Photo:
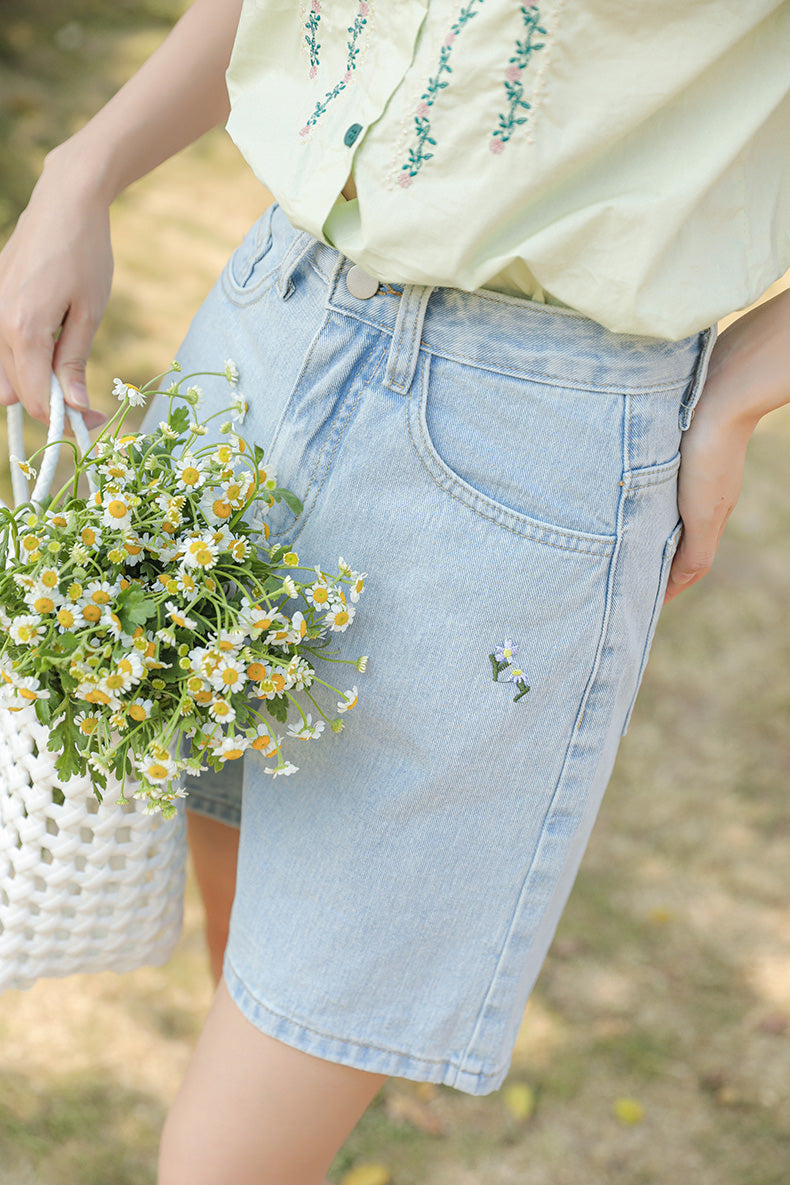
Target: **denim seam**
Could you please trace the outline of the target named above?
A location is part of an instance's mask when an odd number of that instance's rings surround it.
[[[278,267],[275,267],[261,277],[257,285],[249,289],[238,286],[231,280],[228,263],[222,274],[222,281],[223,289],[228,300],[237,307],[242,308],[255,304],[270,290],[273,284],[273,278],[277,276]],[[247,299],[243,299],[244,294],[249,294]]]
[[[297,376],[286,401],[269,446],[269,456],[273,453],[280,435],[286,416],[294,401],[316,348],[323,335],[329,314],[327,309],[310,343]],[[265,514],[259,518],[261,523],[265,522]],[[283,535],[287,532],[279,532],[278,535]]]
[[[561,793],[574,749],[579,744],[581,729],[588,701],[598,675],[612,615],[612,605],[614,598],[614,584],[622,537],[622,523],[625,501],[621,490],[617,518],[618,527],[615,547],[610,558],[606,587],[606,595],[598,640],[589,677],[581,698],[575,721],[568,740],[562,766],[541,824],[540,836],[533,852],[533,856],[523,881],[487,992],[478,1014],[472,1034],[463,1055],[464,1060],[468,1057],[484,1021],[486,1009],[497,986],[501,971],[528,893],[528,887],[541,854],[542,843],[554,809]],[[622,461],[626,453],[625,425],[622,427]]]
[[[518,378],[525,377],[544,384],[570,390],[591,391],[598,391],[609,394],[671,394],[685,389],[689,381],[688,376],[680,381],[668,382],[649,386],[641,385],[631,387],[624,384],[612,384],[606,385],[550,375],[544,372],[489,365],[484,364],[471,357],[432,346],[423,340],[420,344],[433,355],[445,358],[450,361],[457,361],[474,368]]]
[[[241,811],[233,806],[225,800],[218,800],[207,794],[195,793],[190,790],[184,799],[185,810],[189,810],[237,827],[240,825],[240,819]]]
[[[298,538],[321,491],[328,475],[331,471],[334,459],[351,418],[363,394],[377,373],[385,356],[382,350],[381,356],[375,364],[371,373],[359,389],[352,403],[348,406],[348,396],[342,402],[335,415],[327,439],[314,465],[304,496],[303,503],[305,507],[314,484],[315,475],[320,465],[327,447],[344,410],[346,410],[345,420],[335,439],[331,454],[328,458],[320,484],[313,494],[311,506],[304,511],[297,521],[296,530],[292,537],[292,543]],[[367,365],[382,343],[380,336],[365,357],[360,366],[360,371]],[[271,541],[281,538],[288,533],[284,531],[271,534]]]
[[[320,1029],[279,1011],[264,1001],[248,987],[229,953],[226,958],[233,973],[251,999],[262,1009],[278,1019],[285,1021],[306,1032],[330,1041],[387,1054],[430,1065],[446,1066],[460,1073],[469,1073],[464,1067],[463,1063],[447,1058],[431,1058],[382,1045],[333,1034]],[[486,1072],[472,1071],[473,1076],[483,1080],[497,1077],[504,1067],[500,1067],[497,1071]]]
[[[616,536],[591,536],[547,523],[543,526],[536,520],[531,520],[481,494],[470,486],[468,492],[462,484],[462,480],[437,456],[448,482],[457,487],[460,492],[456,493],[438,480],[428,465],[422,451],[417,447],[412,430],[411,417],[407,408],[407,429],[414,452],[430,477],[441,490],[465,506],[473,513],[514,534],[557,549],[582,554],[610,556],[616,544]],[[422,397],[417,414],[423,446],[430,456],[435,451],[426,436],[422,420]],[[546,535],[565,537],[576,542],[579,546],[572,546],[547,539]],[[485,513],[472,504],[473,498],[496,513],[497,517]],[[421,387],[427,388],[428,358],[423,360],[423,371]],[[524,529],[518,529],[501,520],[507,516]]]

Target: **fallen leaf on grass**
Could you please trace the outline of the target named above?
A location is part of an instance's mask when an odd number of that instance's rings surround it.
[[[386,1099],[385,1108],[388,1118],[394,1122],[406,1122],[426,1134],[433,1136],[440,1136],[444,1134],[444,1128],[438,1117],[430,1111],[424,1102],[417,1098],[402,1093],[392,1093]]]
[[[531,1117],[535,1110],[536,1100],[535,1092],[529,1084],[515,1083],[503,1088],[502,1099],[507,1110],[516,1120],[525,1121]]]
[[[644,1121],[645,1113],[643,1105],[637,1100],[625,1097],[616,1098],[613,1104],[613,1110],[615,1115],[620,1122],[627,1126],[634,1126]]]
[[[374,1163],[362,1163],[355,1166],[343,1175],[340,1185],[391,1185],[392,1177],[386,1166]]]

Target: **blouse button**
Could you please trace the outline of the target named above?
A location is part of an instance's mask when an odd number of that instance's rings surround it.
[[[347,128],[344,137],[344,144],[349,147],[353,145],[362,130],[362,125],[358,123],[354,123]]]
[[[348,271],[346,277],[346,285],[350,294],[359,299],[366,300],[375,295],[379,287],[379,281],[355,264]]]

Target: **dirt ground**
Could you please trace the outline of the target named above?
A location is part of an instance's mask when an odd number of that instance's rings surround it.
[[[503,1091],[481,1098],[397,1080],[389,1081],[336,1160],[331,1180],[356,1185],[782,1185],[790,1179],[790,805],[790,505],[787,464],[790,411],[763,420],[752,441],[744,490],[710,577],[669,606],[661,621],[643,689],[579,878],[523,1022],[510,1075]],[[152,1185],[158,1134],[211,998],[194,883],[189,883],[184,936],[166,968],[48,982],[0,998],[0,1185]],[[98,404],[109,406],[112,376],[143,380],[169,362],[196,307],[247,226],[269,201],[223,134],[215,134],[129,191],[113,210],[117,278],[110,310],[97,338],[89,379]],[[0,50],[0,215],[9,226],[48,145],[77,123],[152,48],[179,4],[129,1],[111,6],[35,3],[5,5]]]

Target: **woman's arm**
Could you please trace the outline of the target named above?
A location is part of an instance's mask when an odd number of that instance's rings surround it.
[[[678,504],[684,527],[680,546],[673,561],[666,597],[667,602],[704,576],[712,565],[723,529],[740,493],[747,445],[758,421],[770,411],[790,403],[790,288],[735,321],[719,338],[712,352],[707,379],[691,425],[682,438],[678,494]]]
[[[127,186],[228,117],[229,103],[224,79],[243,0],[196,0],[154,54],[90,122],[47,156],[43,172],[12,236],[0,254],[0,405],[20,401],[37,419],[48,420],[49,371],[54,365],[71,405],[82,410],[88,407],[84,368],[92,340],[108,300],[112,274],[109,204]],[[89,412],[88,425],[102,418]]]

